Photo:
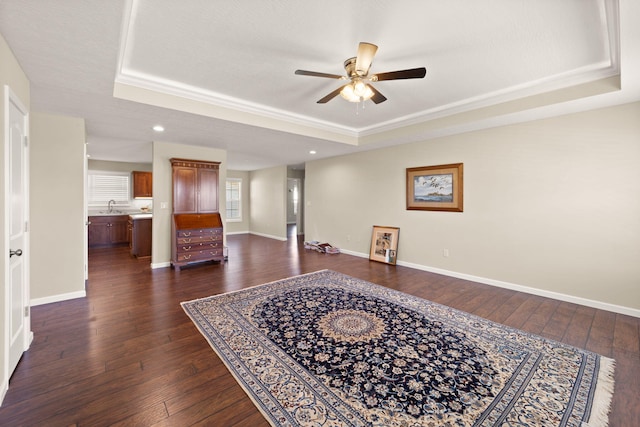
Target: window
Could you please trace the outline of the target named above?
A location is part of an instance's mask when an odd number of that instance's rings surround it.
[[[110,200],[114,200],[118,205],[128,205],[130,200],[130,191],[129,174],[90,171],[88,175],[88,205],[107,205]]]
[[[226,221],[242,221],[241,200],[241,194],[242,180],[238,178],[228,178],[226,181]]]

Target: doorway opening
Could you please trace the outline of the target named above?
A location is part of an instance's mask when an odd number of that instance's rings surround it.
[[[297,238],[297,236],[304,234],[303,225],[303,203],[302,178],[295,178],[289,177],[287,180],[287,238]]]

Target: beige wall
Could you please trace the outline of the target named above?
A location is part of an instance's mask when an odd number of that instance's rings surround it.
[[[0,36],[0,91],[2,94],[2,99],[0,102],[0,133],[3,143],[3,147],[0,151],[0,162],[3,171],[0,175],[0,224],[4,224],[5,220],[4,212],[6,208],[5,203],[5,183],[4,179],[5,161],[4,153],[5,127],[4,119],[5,115],[5,85],[9,86],[12,91],[20,100],[23,105],[29,110],[30,104],[30,82],[8,46],[1,34]],[[6,315],[5,310],[5,293],[3,285],[3,289],[0,293],[0,318],[3,326],[0,330],[0,403],[4,396],[8,382],[4,368],[7,362],[5,359],[6,348],[5,343],[7,339],[5,336],[4,320]],[[6,283],[6,276],[5,261],[0,262],[0,274],[3,284]],[[2,247],[3,253],[7,254],[9,249],[5,244],[5,231],[4,226],[1,226],[2,240]]]
[[[36,113],[31,113],[30,179],[31,235],[31,298],[34,305],[77,297],[85,296],[84,265],[84,238],[86,231],[84,212],[84,199],[85,124],[83,119]]]
[[[424,142],[312,162],[306,165],[306,238],[328,241],[351,253],[368,256],[372,225],[400,226],[398,263],[569,300],[640,315],[640,120],[640,102],[621,106],[436,139]],[[407,211],[405,207],[405,168],[464,162],[464,213]],[[449,249],[449,257],[443,257],[443,249]]]
[[[246,171],[237,171],[227,170],[227,178],[238,178],[242,180],[241,197],[242,221],[234,222],[226,222],[226,234],[237,233],[248,233],[250,230],[250,190],[249,186],[250,180],[250,172]],[[225,208],[221,205],[220,209],[221,211]],[[224,185],[222,187],[224,190]]]
[[[225,210],[221,208],[226,205],[225,182],[227,173],[226,166],[227,155],[225,150],[156,141],[153,144],[153,204],[154,208],[152,232],[152,266],[156,268],[169,266],[171,255],[171,225],[172,203],[172,172],[170,158],[178,158],[221,162],[219,173],[219,204],[221,216],[224,224],[225,220],[224,216]]]
[[[251,233],[281,240],[287,240],[286,222],[287,218],[286,200],[287,188],[287,170],[286,166],[280,166],[276,167],[264,169],[250,172],[250,187],[251,202],[250,217]]]
[[[104,171],[123,172],[142,171],[146,171],[151,172],[153,168],[151,163],[143,163],[121,162],[110,161],[96,160],[88,159],[88,170]]]

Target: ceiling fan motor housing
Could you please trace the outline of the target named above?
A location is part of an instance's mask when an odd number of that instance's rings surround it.
[[[355,77],[359,75],[356,71],[356,57],[352,57],[344,61],[344,67],[348,76],[351,77]]]

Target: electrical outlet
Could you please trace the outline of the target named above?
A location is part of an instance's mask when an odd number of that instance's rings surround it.
[[[347,242],[350,242],[351,240],[351,236],[348,234],[346,237]]]
[[[447,249],[443,249],[443,257],[449,257],[449,250]]]

